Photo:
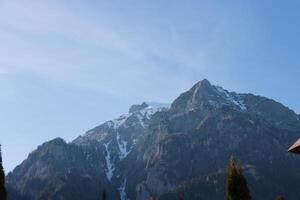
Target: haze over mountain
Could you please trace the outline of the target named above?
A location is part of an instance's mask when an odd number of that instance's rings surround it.
[[[144,200],[154,197],[164,200],[172,199],[182,194],[190,200],[216,200],[223,199],[225,182],[226,164],[229,157],[233,154],[243,167],[253,198],[259,200],[274,199],[278,194],[282,194],[291,200],[297,200],[300,195],[299,187],[300,181],[300,161],[298,157],[288,154],[286,149],[294,140],[300,136],[300,116],[287,107],[271,99],[251,94],[241,94],[234,92],[230,92],[221,87],[212,85],[208,80],[202,80],[194,85],[191,89],[183,93],[169,105],[147,102],[132,106],[127,113],[113,120],[108,121],[90,130],[68,143],[59,138],[46,142],[33,151],[14,171],[7,176],[7,186],[11,200],[73,199],[95,199],[102,191],[106,191],[109,199],[129,199]]]

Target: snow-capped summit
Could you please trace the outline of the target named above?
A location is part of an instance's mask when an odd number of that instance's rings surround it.
[[[114,129],[117,129],[122,126],[127,127],[131,125],[127,123],[132,123],[133,119],[133,118],[138,119],[139,122],[144,128],[146,121],[150,120],[151,116],[157,112],[158,112],[169,109],[170,105],[168,104],[159,103],[151,102],[144,102],[141,104],[139,104],[131,106],[129,110],[129,113],[122,115],[119,117],[113,120],[106,122],[108,125],[114,127]]]
[[[156,113],[162,111],[166,111],[170,108],[170,104],[151,102],[144,102],[141,104],[137,104],[130,107],[129,112],[118,117],[112,120],[106,122],[97,127],[86,132],[86,134],[75,139],[73,142],[77,144],[84,144],[89,141],[95,141],[100,142],[104,140],[111,135],[107,133],[116,132],[116,133],[121,131],[118,129],[126,129],[136,127],[146,128],[152,116]]]
[[[131,106],[129,110],[129,113],[140,112],[142,112],[146,110],[152,110],[153,113],[160,111],[164,109],[166,109],[170,108],[170,104],[154,102],[144,102],[141,104],[136,104]]]

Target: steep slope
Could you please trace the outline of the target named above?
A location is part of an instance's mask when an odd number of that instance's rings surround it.
[[[174,101],[169,111],[165,114],[160,116],[160,123],[149,138],[147,147],[145,151],[148,158],[147,165],[147,177],[140,187],[141,198],[153,196],[157,196],[181,183],[194,177],[217,172],[226,168],[226,163],[229,156],[234,155],[246,166],[252,166],[252,176],[248,177],[250,181],[250,186],[254,194],[255,199],[271,199],[274,193],[287,193],[288,199],[297,199],[299,192],[288,185],[296,184],[299,179],[299,159],[287,154],[286,149],[295,138],[299,137],[299,118],[296,114],[277,102],[249,94],[241,94],[231,93],[219,87],[211,85],[208,80],[197,83],[191,90],[184,93]],[[292,120],[297,126],[285,126],[291,124]],[[255,100],[249,101],[250,98],[257,98]],[[223,185],[226,183],[218,183]]]
[[[72,143],[67,143],[59,138],[53,140],[43,144],[36,150],[28,156],[28,158],[11,173],[7,177],[7,184],[11,194],[10,199],[94,199],[105,189],[111,199],[126,199],[126,193],[125,188],[127,185],[127,179],[126,174],[122,171],[126,171],[124,165],[129,166],[133,156],[130,156],[138,149],[137,145],[143,138],[147,131],[148,124],[151,118],[154,113],[168,109],[169,105],[148,102],[140,105],[133,105],[130,109],[128,114],[120,116],[116,119],[108,121],[101,125],[89,131],[84,135],[77,138]]]
[[[270,199],[279,194],[283,194],[289,199],[298,199],[300,193],[298,189],[300,177],[300,159],[286,152],[287,147],[300,135],[300,117],[290,109],[270,99],[250,94],[238,94],[210,84],[206,79],[194,85],[190,90],[180,95],[170,106],[147,103],[132,106],[127,114],[103,124],[89,131],[68,144],[59,139],[44,144],[33,153],[7,177],[7,185],[17,197],[11,199],[52,199],[71,199],[69,195],[76,195],[80,199],[81,195],[88,193],[88,198],[83,199],[91,199],[105,189],[111,199],[131,199],[144,200],[154,197],[158,197],[162,200],[166,200],[178,195],[186,195],[191,199],[219,199],[224,195],[225,173],[228,158],[233,154],[244,168],[254,199]]]
[[[18,195],[24,198],[20,199],[59,199],[63,196],[66,199],[95,199],[95,196],[98,196],[102,188],[107,185],[105,182],[105,175],[100,168],[104,168],[103,163],[103,158],[96,152],[101,152],[101,148],[99,148],[95,145],[83,148],[73,144],[67,144],[63,139],[58,138],[46,143],[45,143],[32,153],[28,157],[24,162],[13,171],[13,173],[7,176],[7,182],[9,190],[17,191]]]

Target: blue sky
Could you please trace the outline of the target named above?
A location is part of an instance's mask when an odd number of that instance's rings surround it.
[[[237,92],[250,92],[269,97],[281,102],[300,113],[299,75],[300,71],[299,53],[300,39],[300,2],[296,0],[286,1],[275,0],[269,1],[208,1],[190,0],[186,1],[166,0],[145,1],[141,0],[78,1],[74,0],[29,1],[0,0],[0,142],[3,147],[4,166],[7,172],[11,170],[41,143],[56,137],[61,137],[69,141],[104,121],[125,113],[130,105],[144,101],[170,102],[182,92],[188,89],[197,81],[207,77],[212,83]]]

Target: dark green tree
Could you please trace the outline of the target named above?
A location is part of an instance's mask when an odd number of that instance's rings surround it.
[[[243,175],[242,168],[236,164],[233,157],[232,156],[229,160],[228,167],[227,175],[227,179],[225,191],[225,200],[251,200],[251,196],[248,188],[246,180]]]
[[[5,200],[7,199],[7,195],[5,185],[5,175],[2,162],[2,158],[1,145],[0,146],[0,198],[1,200]]]
[[[107,192],[103,191],[101,200],[106,200],[106,193]]]

